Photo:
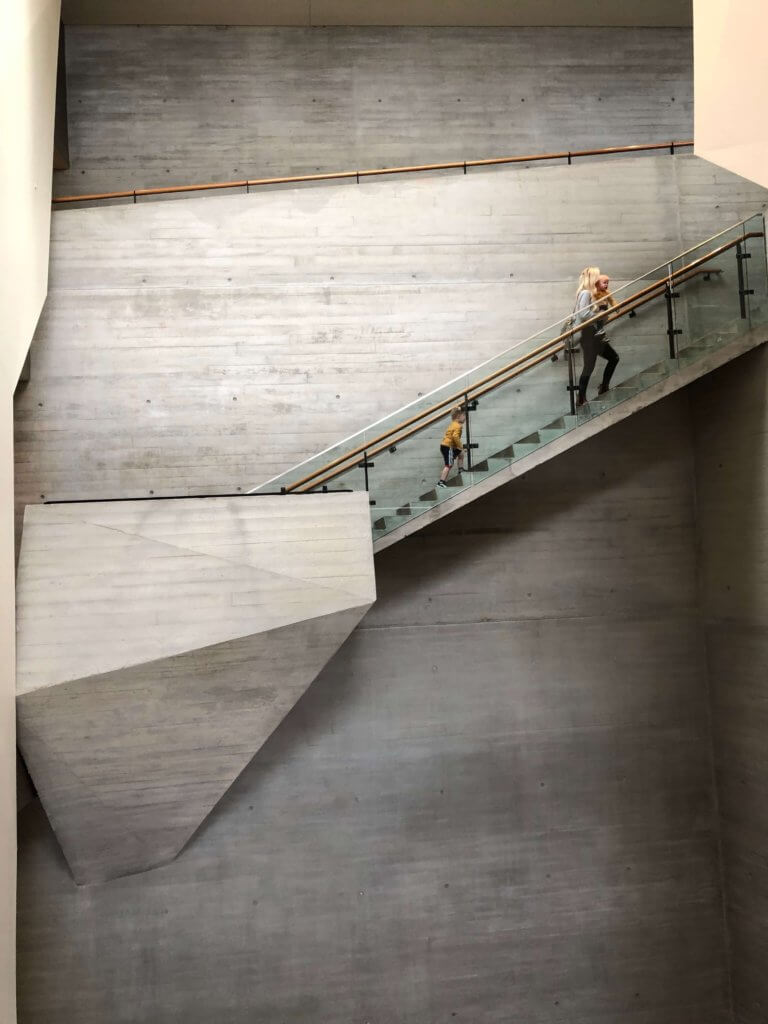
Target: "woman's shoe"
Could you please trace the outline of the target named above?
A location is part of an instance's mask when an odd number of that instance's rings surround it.
[[[586,397],[578,396],[576,402],[576,407],[579,408],[583,407],[588,404]]]
[[[609,389],[609,385],[605,384],[601,384],[598,389],[598,396],[600,396],[606,393]]]

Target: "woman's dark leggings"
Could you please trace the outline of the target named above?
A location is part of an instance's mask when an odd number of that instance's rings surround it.
[[[596,335],[594,331],[587,328],[582,332],[581,341],[581,346],[583,357],[583,369],[579,379],[579,396],[582,401],[586,400],[586,390],[598,356],[606,360],[606,364],[601,385],[604,390],[608,388],[612,376],[619,361],[619,355],[602,334]]]

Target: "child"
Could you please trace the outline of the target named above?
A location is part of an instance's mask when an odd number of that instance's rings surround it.
[[[466,413],[459,407],[455,407],[451,412],[452,421],[446,430],[440,448],[445,464],[438,482],[438,487],[447,487],[446,480],[455,459],[458,464],[457,472],[461,474],[463,467],[462,427],[466,419]]]

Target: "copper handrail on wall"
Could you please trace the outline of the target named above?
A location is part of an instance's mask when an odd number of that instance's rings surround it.
[[[437,170],[462,169],[466,174],[467,168],[542,161],[567,160],[568,165],[577,158],[649,151],[668,150],[673,156],[677,149],[693,147],[693,140],[684,140],[583,150],[566,151],[529,155],[489,158],[418,165],[276,177],[148,188],[79,195],[56,196],[52,198],[53,205],[119,199],[132,199],[135,204],[138,197],[237,188],[249,189],[272,185],[343,179],[355,179],[358,183],[361,178],[406,173],[428,172]]]
[[[315,489],[354,467],[354,462],[362,455],[369,459],[393,446],[397,445],[444,417],[446,408],[482,397],[537,365],[550,359],[552,355],[563,350],[568,339],[601,318],[611,322],[662,296],[671,284],[681,284],[701,274],[720,273],[716,268],[697,269],[709,260],[734,247],[748,238],[763,237],[763,232],[748,232],[720,246],[697,259],[618,302],[608,317],[600,313],[575,327],[561,333],[515,360],[398,424],[332,460],[284,488],[285,493]]]

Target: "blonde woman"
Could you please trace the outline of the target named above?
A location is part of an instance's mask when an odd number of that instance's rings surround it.
[[[583,356],[583,368],[579,380],[577,406],[583,406],[587,403],[586,390],[598,356],[606,360],[606,364],[602,380],[597,394],[601,395],[608,391],[611,378],[619,361],[619,356],[606,337],[602,318],[584,327],[580,333],[580,344]],[[609,290],[610,280],[608,276],[601,273],[599,267],[587,267],[581,273],[578,284],[575,311],[575,324],[583,323],[614,306],[615,302]]]

